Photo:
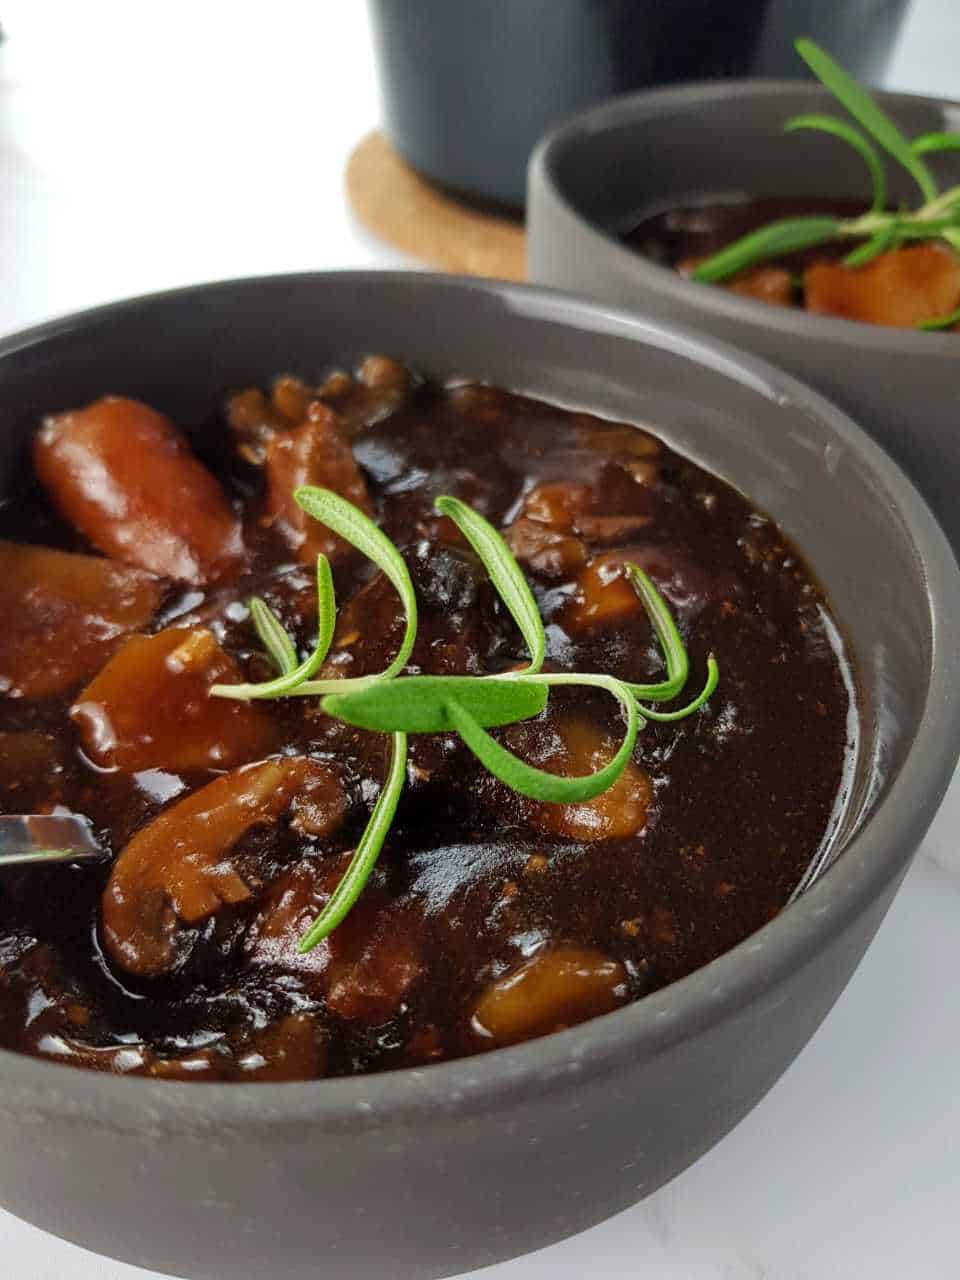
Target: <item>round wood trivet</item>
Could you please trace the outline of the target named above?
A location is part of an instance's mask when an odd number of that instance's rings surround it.
[[[374,131],[362,139],[348,159],[345,181],[349,203],[360,222],[377,237],[435,267],[448,272],[521,281],[526,278],[525,237],[521,226],[501,217],[479,213],[465,207],[430,186],[401,159],[380,131]]]

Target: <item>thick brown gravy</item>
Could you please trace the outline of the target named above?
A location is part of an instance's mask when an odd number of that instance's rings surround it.
[[[0,871],[0,1046],[97,1069],[183,1079],[288,1079],[383,1070],[469,1054],[541,1034],[636,1000],[718,957],[781,911],[830,833],[852,745],[850,675],[827,606],[801,557],[744,497],[643,431],[480,386],[445,388],[419,383],[390,361],[367,362],[358,381],[339,374],[317,391],[286,379],[270,399],[247,392],[198,437],[227,499],[200,512],[187,501],[130,540],[87,507],[58,468],[73,422],[45,441],[44,476],[0,507],[0,537],[11,542],[1,579],[0,812],[70,810],[88,815],[112,861],[160,814],[174,815],[144,848],[141,872],[104,896],[112,864]],[[296,939],[333,889],[371,809],[386,768],[385,738],[329,720],[310,699],[257,704],[255,718],[210,719],[207,673],[263,680],[269,673],[244,602],[263,595],[307,653],[315,624],[312,529],[295,526],[281,490],[302,453],[312,479],[350,488],[402,550],[420,598],[420,632],[410,671],[471,674],[505,669],[523,658],[522,643],[473,554],[431,506],[438,493],[459,495],[504,529],[533,586],[546,624],[551,666],[652,681],[662,677],[662,660],[644,612],[620,573],[625,556],[645,567],[673,609],[691,658],[690,692],[701,687],[708,653],[718,657],[721,684],[707,706],[687,721],[643,728],[631,767],[612,791],[585,805],[560,807],[525,801],[494,780],[453,735],[413,737],[408,784],[379,866],[351,917],[311,954],[297,955]],[[541,718],[500,731],[513,749],[540,766],[582,774],[608,756],[623,730],[611,699],[579,689],[554,695]],[[328,673],[359,674],[382,669],[397,647],[401,615],[394,591],[358,556],[331,547],[341,611]],[[156,900],[156,864],[177,842],[206,839],[178,805],[203,786],[221,787],[223,831],[215,901]],[[98,544],[147,569],[79,604],[41,561],[23,569],[21,543],[99,554],[55,509],[50,495]],[[250,762],[282,759],[293,799],[259,821],[231,826],[235,791],[252,788]],[[147,951],[140,919],[151,911],[164,921],[164,949]],[[153,464],[141,458],[124,480],[134,487]],[[137,417],[148,453],[156,423]],[[83,429],[101,430],[97,405]]]

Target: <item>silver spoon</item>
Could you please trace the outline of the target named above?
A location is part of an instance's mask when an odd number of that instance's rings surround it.
[[[0,867],[36,863],[77,862],[100,860],[105,856],[95,840],[88,819],[78,815],[0,815]]]

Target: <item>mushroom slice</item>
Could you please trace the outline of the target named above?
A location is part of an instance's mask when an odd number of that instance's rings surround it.
[[[178,936],[181,924],[196,925],[218,912],[223,905],[239,903],[251,897],[252,890],[238,872],[229,855],[236,842],[252,827],[276,822],[294,803],[314,806],[314,793],[324,796],[332,814],[330,829],[342,818],[347,806],[341,788],[331,789],[331,770],[305,757],[279,757],[242,768],[221,777],[167,809],[133,837],[116,860],[102,898],[103,937],[108,954],[119,967],[140,978],[157,977],[169,971],[178,959]]]

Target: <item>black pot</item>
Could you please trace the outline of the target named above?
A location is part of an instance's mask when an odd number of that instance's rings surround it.
[[[794,36],[807,35],[827,47],[859,80],[876,83],[882,75],[907,6],[907,0],[468,0],[368,0],[383,100],[386,133],[399,153],[426,177],[472,200],[522,208],[528,155],[538,138],[562,117],[621,92],[680,81],[751,76],[802,76],[805,69],[791,47]]]

